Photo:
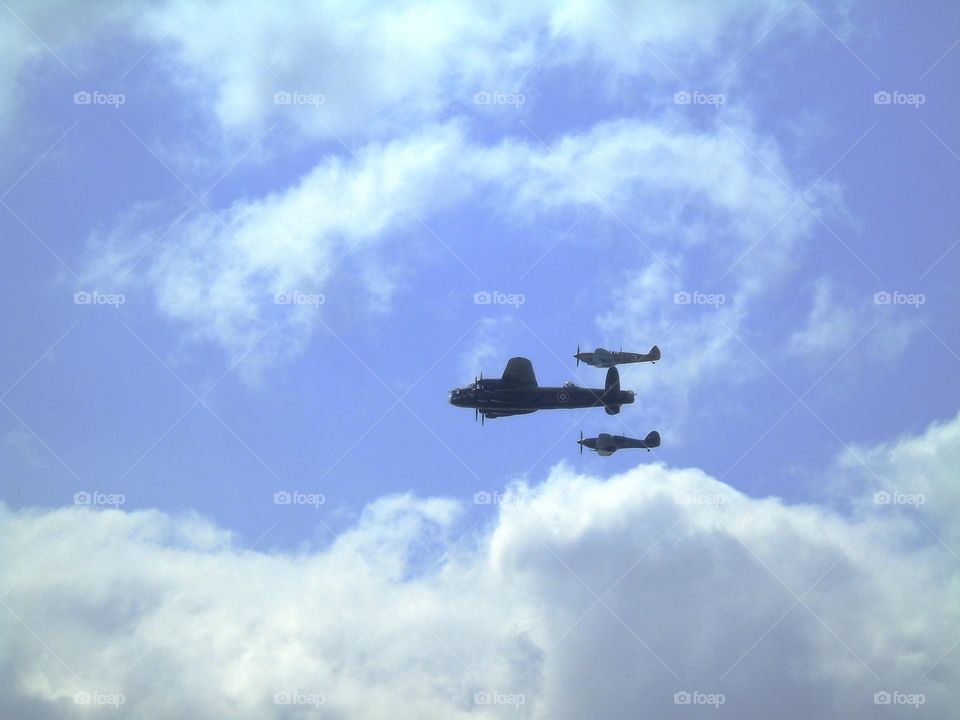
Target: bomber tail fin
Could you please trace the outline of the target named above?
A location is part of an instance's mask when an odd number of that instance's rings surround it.
[[[615,404],[610,401],[620,395],[620,375],[615,365],[608,369],[605,384],[604,402],[605,410],[609,415],[617,415],[620,411],[620,404]]]

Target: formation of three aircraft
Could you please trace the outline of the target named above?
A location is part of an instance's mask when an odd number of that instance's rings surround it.
[[[472,384],[451,390],[449,401],[454,406],[475,409],[475,417],[486,419],[533,413],[538,410],[576,408],[604,407],[608,415],[617,415],[624,404],[633,404],[635,397],[634,391],[621,391],[618,364],[646,362],[656,363],[661,357],[660,350],[655,344],[648,353],[634,353],[598,348],[592,352],[580,352],[579,346],[575,356],[578,366],[581,361],[594,367],[608,368],[604,388],[580,388],[570,381],[559,387],[539,386],[530,359],[515,356],[509,360],[501,378],[476,378]],[[586,447],[608,457],[618,449],[633,448],[651,449],[660,446],[660,434],[653,430],[643,440],[604,433],[592,438],[579,438],[580,452]]]

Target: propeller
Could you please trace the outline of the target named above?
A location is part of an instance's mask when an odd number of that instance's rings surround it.
[[[580,347],[578,343],[577,350],[577,354],[575,355],[577,362],[576,364],[578,368],[579,367],[580,359]]]
[[[580,453],[582,456],[583,450],[583,432],[581,429],[580,434]]]
[[[481,370],[478,377],[475,374],[474,392],[475,390],[475,400],[479,400],[479,396],[481,388],[480,384],[483,378]],[[485,415],[481,415],[479,412],[479,408],[475,408],[475,422],[479,416],[482,427],[485,423]]]

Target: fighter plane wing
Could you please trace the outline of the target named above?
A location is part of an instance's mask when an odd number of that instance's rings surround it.
[[[520,387],[538,387],[532,364],[529,359],[521,357],[514,357],[509,360],[502,376],[502,380],[507,383]]]

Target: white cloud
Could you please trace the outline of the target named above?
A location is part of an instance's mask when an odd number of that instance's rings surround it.
[[[374,262],[386,243],[405,243],[407,229],[419,229],[443,208],[478,202],[503,208],[515,223],[530,224],[595,205],[612,228],[630,222],[637,241],[623,256],[625,265],[662,263],[670,271],[670,283],[646,286],[647,299],[630,298],[630,306],[638,313],[655,303],[671,302],[675,292],[688,288],[699,269],[685,267],[701,247],[700,228],[709,226],[717,242],[708,250],[716,263],[732,263],[762,232],[781,219],[764,243],[739,263],[736,291],[725,314],[732,323],[757,291],[757,272],[771,281],[813,219],[804,211],[796,211],[789,189],[770,177],[768,166],[787,176],[773,149],[743,126],[736,136],[725,129],[693,130],[680,122],[669,132],[656,123],[624,120],[598,124],[588,132],[563,136],[549,145],[507,139],[493,147],[469,141],[460,123],[448,123],[393,142],[368,144],[352,159],[329,157],[287,189],[257,199],[237,201],[217,219],[205,212],[177,223],[129,276],[124,272],[143,251],[144,242],[163,233],[162,223],[149,233],[137,224],[137,213],[91,242],[90,281],[112,286],[124,282],[149,287],[164,314],[187,325],[194,336],[215,342],[234,352],[243,351],[276,320],[282,325],[271,349],[297,347],[309,336],[317,308],[275,307],[272,294],[289,290],[324,293],[330,303],[367,288],[383,306],[399,283],[394,269],[358,279],[351,258],[355,251],[370,251],[363,259]],[[741,143],[744,137],[765,151],[760,164]],[[456,252],[456,239],[446,238],[447,246]],[[438,241],[431,253],[447,252]]]
[[[727,3],[605,3],[598,6],[573,0],[560,3],[471,3],[434,0],[395,7],[369,2],[329,2],[283,7],[265,1],[248,2],[241,16],[226,2],[197,3],[177,0],[161,4],[146,14],[138,28],[147,38],[164,38],[158,50],[193,95],[210,108],[226,131],[255,136],[280,116],[309,137],[372,137],[401,134],[426,122],[434,122],[472,105],[476,91],[530,92],[529,73],[574,66],[609,85],[633,76],[666,81],[672,86],[705,65],[715,75],[718,63],[725,69],[779,17],[778,34],[808,25],[813,18],[802,12],[783,13],[791,6],[786,0]],[[272,94],[283,90],[324,95],[323,105],[275,105]]]
[[[956,482],[957,465],[960,460],[960,416],[951,420],[934,423],[921,435],[906,435],[895,442],[874,447],[848,446],[834,468],[834,481],[827,494],[835,498],[859,498],[857,505],[866,514],[878,500],[882,503],[889,501],[888,511],[922,516],[926,523],[926,528],[915,528],[922,538],[932,533],[944,540],[949,547],[956,548],[960,542],[960,489]]]
[[[469,188],[462,180],[455,160],[463,142],[460,128],[452,124],[394,142],[368,145],[350,161],[331,156],[285,190],[251,200],[239,200],[217,216],[204,210],[175,224],[152,221],[152,231],[144,231],[142,218],[154,211],[135,212],[108,232],[91,239],[91,282],[149,286],[162,313],[185,323],[195,338],[214,341],[233,352],[243,352],[276,321],[282,328],[265,342],[273,353],[293,342],[295,347],[305,341],[323,304],[352,299],[357,289],[341,283],[339,299],[330,286],[338,277],[359,278],[372,299],[381,304],[389,299],[395,281],[368,254],[361,269],[350,272],[354,254],[362,254],[381,243],[385,235],[417,225],[419,215],[457,201]],[[291,293],[322,297],[322,302],[276,303],[276,295]],[[126,273],[143,256],[136,272]]]
[[[85,717],[90,708],[73,703],[75,692],[122,693],[125,701],[115,717],[300,717],[312,708],[274,704],[274,693],[301,693],[302,700],[323,698],[322,714],[332,717],[396,717],[397,709],[416,717],[634,718],[639,714],[683,718],[692,710],[672,703],[675,691],[722,693],[726,702],[711,717],[877,717],[874,692],[923,693],[922,717],[952,717],[960,708],[957,653],[950,650],[960,618],[957,559],[920,526],[940,527],[933,514],[957,514],[949,489],[959,467],[956,453],[943,459],[944,473],[928,477],[929,502],[911,515],[871,504],[851,518],[816,505],[787,506],[775,498],[752,499],[694,469],[644,465],[604,481],[558,465],[542,486],[514,486],[491,526],[456,540],[465,527],[457,502],[389,496],[376,502],[328,547],[294,553],[246,550],[231,534],[195,516],[175,518],[156,511],[2,510],[4,614],[1,707],[19,717]],[[921,446],[934,453],[958,438],[960,417],[917,436],[865,451],[900,488],[911,482]],[[523,705],[474,705],[475,693],[523,696]],[[906,718],[913,708],[884,708]]]
[[[132,3],[121,0],[114,2],[93,2],[78,4],[63,0],[50,0],[44,3],[10,0],[0,8],[0,137],[8,154],[25,151],[25,138],[33,134],[41,123],[24,115],[26,103],[50,77],[63,77],[80,82],[89,66],[90,39],[116,31],[128,20]]]
[[[860,292],[859,296],[838,290],[829,278],[821,278],[814,285],[812,306],[804,325],[793,332],[786,341],[786,353],[826,366],[853,349],[855,344],[862,342],[864,352],[872,358],[895,359],[907,349],[911,337],[920,326],[909,313],[886,313],[889,308],[875,304],[873,298]]]
[[[506,343],[509,334],[517,328],[511,316],[482,318],[472,334],[466,348],[458,355],[459,378],[467,378],[472,375],[476,376],[486,368],[496,368],[499,364],[504,363],[507,351]]]

